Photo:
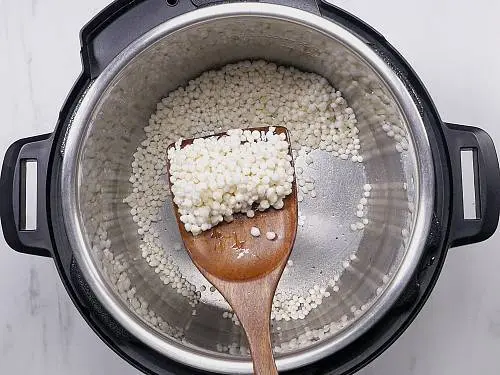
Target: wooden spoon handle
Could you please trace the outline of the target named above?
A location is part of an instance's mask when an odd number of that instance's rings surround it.
[[[277,375],[278,371],[274,360],[271,339],[271,310],[274,293],[284,267],[279,267],[261,279],[241,283],[237,288],[227,288],[223,293],[235,312],[247,336],[253,361],[254,373],[257,375]]]
[[[252,356],[255,375],[277,375],[278,373],[273,355],[271,339],[270,324],[270,316],[273,297],[279,275],[276,271],[258,281],[254,286],[252,282],[247,283],[239,295],[232,296],[230,303],[235,311],[242,326],[246,333]]]
[[[276,375],[278,374],[273,355],[270,331],[270,316],[273,297],[280,277],[286,263],[285,259],[277,268],[261,278],[253,280],[240,282],[226,282],[202,271],[207,278],[221,293],[226,299],[232,307],[246,333],[249,343],[254,365],[254,373],[257,375]]]
[[[253,361],[254,374],[259,375],[278,375],[278,373],[273,356],[269,323],[269,318],[265,319],[263,318],[260,322],[260,327],[254,324],[250,329],[245,329],[249,343]]]
[[[278,375],[278,370],[274,361],[272,345],[271,344],[271,334],[269,326],[269,319],[262,319],[260,328],[254,325],[249,330],[245,329],[250,347],[250,350],[252,354],[253,366],[254,374],[259,375]]]

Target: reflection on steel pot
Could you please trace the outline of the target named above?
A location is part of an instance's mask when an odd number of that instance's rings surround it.
[[[7,243],[18,252],[53,257],[67,290],[81,314],[101,338],[122,357],[141,370],[152,374],[251,373],[252,366],[242,330],[227,318],[226,305],[216,293],[198,287],[204,282],[180,247],[168,196],[155,227],[159,234],[154,243],[166,253],[163,264],[192,287],[184,296],[165,284],[144,258],[143,234],[138,232],[125,199],[133,189],[129,181],[133,153],[145,138],[144,128],[162,97],[206,71],[239,61],[263,59],[321,75],[343,94],[356,116],[365,161],[357,165],[331,156],[327,151],[314,151],[316,184],[321,197],[304,200],[299,208],[313,223],[299,230],[293,254],[294,268],[280,283],[280,288],[299,294],[318,283],[328,288],[321,305],[302,319],[274,322],[272,329],[278,369],[289,374],[346,374],[361,368],[387,348],[416,316],[433,288],[449,247],[482,241],[494,234],[499,218],[500,173],[493,142],[485,132],[477,128],[442,123],[427,92],[406,62],[374,29],[341,10],[320,0],[220,3],[212,1],[179,1],[147,0],[135,2],[116,1],[82,29],[83,72],[66,101],[54,133],[16,141],[6,153],[1,176],[1,221]],[[35,159],[38,163],[37,229],[22,230],[24,160]],[[474,150],[478,219],[464,220],[460,156],[462,149]],[[348,208],[357,204],[367,181],[371,184],[369,204],[370,225],[362,231],[351,231],[352,215]],[[382,129],[382,123],[393,124],[408,139],[407,151],[401,152]]]

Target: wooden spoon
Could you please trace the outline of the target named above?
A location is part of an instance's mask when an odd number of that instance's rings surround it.
[[[273,356],[270,331],[270,316],[273,296],[294,244],[297,228],[297,194],[295,180],[292,185],[292,193],[284,199],[284,206],[281,210],[269,209],[263,212],[257,211],[254,218],[247,218],[244,214],[236,215],[232,223],[223,222],[212,229],[195,236],[185,230],[184,225],[180,220],[177,207],[174,203],[175,213],[183,242],[197,268],[224,297],[235,312],[247,336],[253,361],[255,375],[273,375],[278,374]],[[260,237],[253,237],[250,232],[252,227],[258,227],[262,232]],[[273,240],[268,240],[265,233],[269,231],[275,232],[278,236]],[[290,143],[288,131],[283,127],[276,127],[276,133],[285,133]],[[267,127],[248,129],[250,130],[269,131]],[[181,147],[192,143],[192,139],[183,141]]]

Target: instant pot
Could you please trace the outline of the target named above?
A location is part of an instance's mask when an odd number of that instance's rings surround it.
[[[166,94],[208,70],[243,60],[262,59],[320,74],[340,90],[356,113],[366,160],[359,176],[348,181],[348,162],[321,156],[318,171],[325,204],[303,207],[317,217],[316,225],[298,233],[294,255],[299,261],[323,265],[322,274],[333,273],[346,248],[357,253],[337,282],[338,292],[303,320],[272,325],[278,370],[285,374],[350,374],[356,372],[386,350],[414,320],[433,289],[449,248],[484,241],[496,231],[500,208],[500,171],[492,138],[479,128],[442,122],[427,91],[407,62],[377,31],[355,17],[323,0],[216,1],[206,0],[129,0],[114,2],[89,22],[81,32],[82,73],[68,96],[53,133],[22,139],[11,145],[4,158],[1,177],[1,223],[7,243],[17,252],[53,258],[69,296],[89,325],[108,346],[136,368],[148,374],[252,373],[251,357],[243,350],[236,352],[219,350],[236,342],[244,348],[245,338],[240,328],[221,318],[222,305],[208,299],[199,305],[195,316],[186,302],[160,282],[137,250],[139,237],[124,199],[128,195],[132,155],[145,136],[144,129],[159,100]],[[349,233],[348,220],[335,212],[366,179],[373,187],[371,198],[373,226],[361,233]],[[473,152],[476,218],[465,219],[461,156],[464,150]],[[37,228],[25,229],[26,161],[37,162]],[[398,152],[380,127],[382,123],[395,124],[409,142],[408,152]],[[177,239],[171,210],[162,210],[163,244],[170,247]],[[107,267],[118,268],[134,286],[132,295],[116,287],[117,281]],[[298,270],[292,279],[282,281],[292,289],[317,274]],[[200,276],[184,255],[178,255],[180,264],[195,278]],[[339,179],[348,186],[347,191],[339,192]],[[96,243],[104,235],[110,241],[101,246]],[[341,246],[339,237],[351,238]]]

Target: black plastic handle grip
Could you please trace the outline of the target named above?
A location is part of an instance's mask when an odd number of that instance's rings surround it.
[[[47,196],[47,168],[52,142],[51,133],[19,140],[12,144],[7,151],[4,158],[0,180],[0,218],[5,239],[9,246],[19,252],[23,253],[50,257],[52,248],[48,226],[48,220],[46,208]],[[37,162],[37,199],[36,230],[22,230],[21,225],[21,203],[23,187],[21,185],[21,163],[25,160],[32,160]]]
[[[446,123],[444,128],[452,166],[452,176],[453,210],[451,234],[451,247],[475,243],[485,240],[493,235],[498,225],[500,210],[500,173],[499,164],[493,140],[484,130],[474,127]],[[473,150],[475,158],[474,167],[476,199],[476,203],[478,215],[477,219],[464,219],[461,154],[462,150]]]

